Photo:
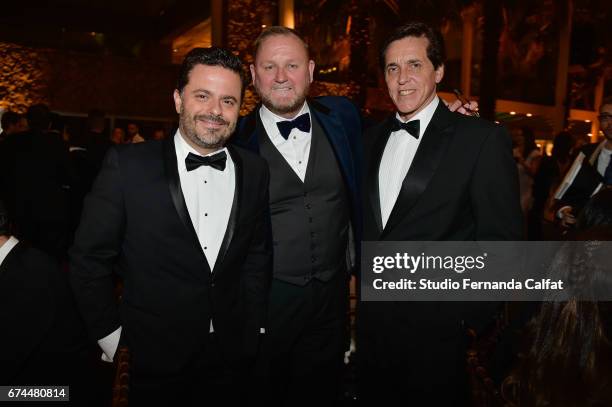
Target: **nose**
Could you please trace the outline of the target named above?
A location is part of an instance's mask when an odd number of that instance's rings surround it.
[[[222,115],[221,114],[222,110],[221,99],[213,99],[210,104],[210,110],[209,108],[210,113],[216,116]]]
[[[275,74],[275,78],[274,78],[277,83],[282,83],[286,81],[287,81],[287,76],[285,70],[282,68],[278,68],[280,69],[277,69]]]
[[[408,82],[411,78],[412,77],[408,69],[400,69],[400,72],[398,76],[398,81],[400,84],[404,84]]]

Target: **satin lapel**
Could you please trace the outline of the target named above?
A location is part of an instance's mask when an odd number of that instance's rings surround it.
[[[356,187],[355,182],[356,178],[355,173],[355,167],[350,152],[351,150],[345,130],[339,117],[331,110],[315,101],[308,102],[312,114],[318,121],[318,122],[323,129],[332,147],[346,181],[350,190],[355,191]]]
[[[453,133],[453,117],[441,100],[428,126],[408,172],[404,180],[399,194],[381,237],[387,235],[409,212],[425,190],[446,153]]]
[[[187,230],[194,243],[198,248],[203,257],[206,257],[202,249],[195,229],[191,221],[182,190],[178,171],[176,154],[174,142],[174,137],[169,137],[164,142],[163,148],[164,152],[164,158],[165,174],[172,201],[179,217]],[[209,268],[208,262],[204,262],[206,267]]]
[[[367,177],[367,185],[370,203],[376,222],[378,229],[380,235],[383,232],[382,221],[382,216],[380,203],[379,182],[379,169],[383,153],[389,137],[390,135],[393,118],[389,118],[383,125],[379,134],[376,135],[376,139],[373,144],[369,159],[369,165]]]
[[[217,271],[223,262],[235,233],[236,225],[239,214],[239,209],[241,202],[244,171],[242,161],[239,155],[232,146],[226,146],[234,164],[235,170],[235,186],[232,206],[226,230],[213,271],[213,275]]]

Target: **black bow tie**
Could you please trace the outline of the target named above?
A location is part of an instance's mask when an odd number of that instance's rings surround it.
[[[222,171],[225,169],[227,156],[225,151],[222,151],[216,154],[208,156],[201,156],[191,153],[189,153],[185,160],[186,167],[187,171],[191,171],[196,169],[202,166],[209,166],[217,170]]]
[[[292,129],[296,128],[304,132],[310,132],[310,117],[309,113],[305,113],[290,121],[284,121],[276,122],[281,135],[285,140],[287,140]]]
[[[417,139],[419,138],[419,120],[413,120],[405,123],[395,118],[393,124],[391,131],[393,132],[398,131],[402,129],[406,131],[411,135]]]

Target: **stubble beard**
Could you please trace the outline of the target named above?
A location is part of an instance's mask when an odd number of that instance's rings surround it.
[[[223,147],[233,132],[236,126],[236,123],[230,123],[221,116],[209,115],[197,115],[190,117],[186,115],[183,109],[181,109],[180,120],[180,125],[181,133],[196,145],[201,148],[206,149],[218,149]],[[196,122],[203,119],[223,124],[226,126],[216,129],[204,129],[199,134],[196,126]]]
[[[310,85],[308,84],[304,89],[303,93],[296,95],[295,100],[283,105],[278,104],[274,102],[271,98],[264,94],[260,89],[256,89],[262,100],[262,104],[272,112],[278,115],[282,115],[292,113],[297,113],[303,106],[309,92]]]

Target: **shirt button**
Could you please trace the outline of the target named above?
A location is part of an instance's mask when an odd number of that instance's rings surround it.
[[[297,162],[300,164],[302,164],[302,161]]]
[[[206,214],[205,212],[204,216],[208,216],[207,212]]]
[[[310,204],[306,204],[306,208],[309,209],[311,209],[311,205]]]
[[[297,137],[295,136],[293,137],[294,141]]]
[[[204,183],[207,183],[207,180],[204,180]]]
[[[207,247],[205,245],[204,250],[207,250]]]

